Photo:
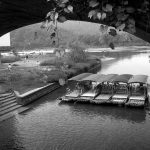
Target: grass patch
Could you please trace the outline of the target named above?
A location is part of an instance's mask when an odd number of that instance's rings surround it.
[[[65,71],[67,75],[67,77],[69,77],[77,73],[77,70],[76,70],[72,68],[68,69]]]
[[[40,63],[40,66],[50,66],[55,65],[56,61],[56,58],[52,58],[49,60],[45,60]]]
[[[75,63],[73,67],[72,65],[72,68],[78,71],[84,70],[83,71],[89,67],[90,66],[89,63],[76,63],[76,65]]]
[[[62,66],[64,61],[62,59],[55,57],[53,58],[52,58],[49,60],[45,60],[40,63],[40,66],[54,66],[58,67]]]
[[[16,63],[12,68],[11,73],[8,69],[4,70],[2,69],[0,73],[0,82],[2,86],[3,84],[4,90],[2,91],[7,91],[11,89],[16,90],[22,93],[29,90],[43,86],[48,83],[57,82],[60,78],[66,79],[68,78],[76,75],[83,72],[88,72],[88,70],[97,64],[97,58],[88,56],[87,55],[82,49],[83,48],[74,47],[74,49],[70,53],[66,53],[66,55],[61,58],[60,58],[53,56],[49,57],[47,56],[43,58],[43,56],[40,56],[40,61],[43,60],[40,64],[41,67],[21,67],[21,65],[17,67]],[[14,62],[20,60],[20,58],[18,57],[3,57],[2,59],[2,63],[9,63]],[[55,68],[55,71],[50,69]],[[34,59],[35,61],[35,58],[31,58]],[[38,57],[37,60],[39,60]],[[46,66],[44,67],[41,66]]]
[[[7,57],[2,57],[1,60],[2,63],[10,63],[15,62],[21,60],[20,57],[13,56],[9,57],[11,56]]]

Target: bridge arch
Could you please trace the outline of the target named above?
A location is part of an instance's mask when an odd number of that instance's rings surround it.
[[[57,4],[56,5],[56,0],[12,0],[1,0],[0,3],[0,36],[15,29],[28,25],[41,22],[46,19],[45,18],[46,14],[50,11],[56,8]],[[134,35],[148,42],[150,42],[150,10],[148,6],[150,6],[149,2],[148,0],[142,1],[144,0],[122,0],[121,2],[126,3],[127,7],[135,9],[131,16],[135,19],[135,25],[136,31]],[[92,22],[109,25],[112,24],[112,20],[110,19],[99,20],[95,19],[90,19],[88,16],[89,11],[94,8],[89,7],[89,2],[91,1],[101,3],[99,4],[104,3],[106,6],[106,3],[110,4],[115,7],[119,7],[123,5],[119,0],[68,0],[67,4],[71,4],[74,8],[74,12],[70,13],[62,12],[62,16],[63,15],[69,20],[85,21]],[[60,0],[63,1],[67,1],[65,0]],[[146,7],[145,5],[146,2]]]

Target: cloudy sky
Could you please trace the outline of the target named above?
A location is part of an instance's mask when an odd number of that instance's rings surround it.
[[[10,33],[9,33],[5,34],[5,35],[0,37],[0,46],[10,46]]]

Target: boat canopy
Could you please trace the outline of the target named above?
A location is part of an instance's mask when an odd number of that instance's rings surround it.
[[[81,74],[80,74],[69,79],[70,80],[76,81],[80,81],[84,78],[88,77],[89,76],[93,74],[91,73],[83,73]]]
[[[147,83],[148,76],[146,75],[133,75],[131,79],[130,78],[128,82],[129,84],[134,83],[145,83],[143,84]]]
[[[123,75],[119,75],[115,77],[112,81],[113,82],[119,82],[128,83],[129,79],[134,75],[128,74],[121,74]]]
[[[109,75],[105,75],[105,77],[100,79],[101,82],[112,82],[114,78],[115,79],[118,75],[116,74],[107,74]]]
[[[106,75],[102,74],[93,74],[87,77],[82,79],[82,81],[90,81],[99,82],[104,78],[105,78]]]
[[[133,83],[147,83],[148,76],[146,75],[138,75],[124,74],[120,75],[114,74],[110,74],[106,75],[102,74],[97,73],[99,74],[87,73],[83,73],[81,74],[80,74],[69,79],[69,80],[80,81],[92,81],[101,83],[104,82],[117,82],[130,83],[128,84]]]

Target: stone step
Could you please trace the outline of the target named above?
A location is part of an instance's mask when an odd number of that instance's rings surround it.
[[[15,95],[12,93],[3,93],[5,94],[0,94],[0,98],[1,98],[11,95]]]
[[[0,105],[9,101],[16,100],[16,97],[10,97],[10,98],[2,100],[0,100]]]
[[[16,99],[12,99],[12,100],[2,103],[0,103],[0,108],[1,108],[8,105],[16,102]]]
[[[5,106],[1,108],[0,109],[0,113],[7,109],[8,109],[17,105],[18,105],[16,102]]]
[[[12,111],[5,114],[1,116],[0,117],[0,124],[3,120],[4,121],[16,115],[17,114],[19,114],[23,112],[28,110],[29,109],[31,108],[27,107],[23,107],[25,106],[21,107]]]
[[[4,115],[17,109],[21,107],[21,105],[17,105],[12,107],[11,107],[7,109],[0,112],[0,116]]]
[[[5,96],[4,97],[0,97],[0,101],[2,101],[9,98],[14,97],[15,97],[12,93],[11,95]]]

